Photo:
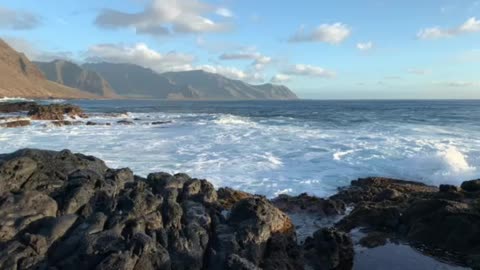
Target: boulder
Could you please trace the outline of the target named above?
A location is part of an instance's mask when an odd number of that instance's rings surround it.
[[[461,184],[462,191],[463,190],[469,192],[476,192],[480,191],[480,179],[478,179],[476,180],[466,181]]]
[[[312,269],[319,270],[336,269],[334,270],[352,269],[354,253],[352,240],[347,234],[333,229],[322,229],[315,232],[313,236],[306,239],[304,246],[305,252],[305,258]]]
[[[330,199],[324,199],[311,196],[305,193],[298,196],[291,196],[283,194],[272,200],[273,204],[278,208],[283,211],[289,213],[299,213],[301,212],[313,214],[318,217],[324,217],[328,216],[344,214],[346,209],[346,205],[343,201]]]
[[[57,210],[57,203],[52,198],[45,194],[33,191],[27,192],[26,191],[18,194],[6,193],[0,196],[0,243],[8,241],[12,239],[20,232],[32,223],[47,217],[55,217]]]

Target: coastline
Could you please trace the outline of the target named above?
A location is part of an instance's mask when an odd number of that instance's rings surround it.
[[[391,242],[423,246],[422,252],[438,259],[437,265],[448,265],[440,261],[446,261],[474,268],[478,267],[478,241],[473,240],[480,223],[478,203],[474,200],[480,192],[480,181],[465,182],[461,188],[450,186],[433,187],[416,182],[382,178],[359,179],[330,198],[322,199],[303,194],[295,197],[283,195],[272,200],[228,188],[215,189],[208,181],[196,179],[184,174],[152,173],[145,178],[137,176],[129,169],[111,169],[96,157],[73,154],[67,150],[61,152],[28,149],[0,155],[1,213],[5,218],[1,219],[0,265],[3,270],[16,265],[20,270],[35,267],[53,267],[75,269],[143,269],[147,267],[171,269],[352,269],[354,258],[363,256],[358,251],[359,245],[373,249],[386,246],[392,249]],[[298,231],[307,224],[298,223],[299,215],[314,225],[304,238],[299,240]],[[354,240],[358,232],[362,232],[360,239]],[[320,220],[327,220],[321,225],[317,225]]]

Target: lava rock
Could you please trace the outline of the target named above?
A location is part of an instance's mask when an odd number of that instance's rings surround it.
[[[347,234],[336,230],[329,228],[316,231],[313,236],[306,239],[304,247],[305,251],[305,257],[311,268],[316,270],[333,269],[339,270],[348,269],[352,269],[354,253],[352,240]]]

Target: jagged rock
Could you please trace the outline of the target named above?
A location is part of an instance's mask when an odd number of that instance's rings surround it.
[[[305,252],[305,257],[312,269],[319,270],[325,270],[336,269],[334,270],[352,269],[354,253],[352,240],[346,233],[340,232],[334,229],[322,229],[315,232],[313,236],[306,239],[304,246]]]
[[[234,252],[258,265],[265,256],[266,248],[269,239],[276,233],[290,235],[294,234],[294,227],[289,217],[285,214],[276,208],[265,198],[256,197],[245,199],[237,203],[232,209],[228,219],[228,223],[236,233],[235,242],[244,249]]]
[[[80,107],[74,105],[66,104],[51,104],[49,105],[38,105],[34,107],[28,112],[28,116],[35,120],[55,120],[60,121],[64,120],[64,114],[72,118],[87,118],[87,116]]]
[[[57,203],[51,198],[49,196],[39,192],[32,191],[28,191],[19,194],[5,193],[0,196],[0,243],[10,240],[17,235],[20,231],[24,229],[33,222],[48,217],[55,217],[57,210]]]
[[[303,269],[302,251],[296,242],[294,229],[289,218],[265,198],[246,194],[242,200],[222,198],[231,201],[231,213],[225,214],[230,209],[222,206],[221,199],[211,183],[205,180],[194,179],[185,174],[153,173],[145,179],[134,175],[129,169],[110,170],[100,159],[64,151],[59,152],[24,149],[11,154],[0,155],[0,187],[3,193],[0,198],[0,269],[200,269]],[[230,194],[241,194],[232,190]]]
[[[422,183],[392,179],[375,177],[373,178],[365,178],[352,181],[350,187],[341,191],[329,199],[340,200],[348,204],[371,201],[395,200],[402,199],[402,195],[407,197],[412,194],[437,192],[438,188],[426,185]]]
[[[390,234],[416,244],[423,245],[425,252],[431,252],[433,256],[440,256],[444,258],[451,258],[475,267],[475,262],[468,258],[476,258],[480,253],[480,210],[478,206],[478,198],[475,191],[475,180],[464,183],[462,187],[463,191],[454,186],[443,185],[439,189],[412,182],[381,178],[371,178],[352,182],[352,187],[341,191],[333,197],[337,199],[341,198],[355,203],[355,208],[351,213],[336,224],[337,228],[348,231],[354,228],[362,227],[376,231],[381,234]],[[372,237],[374,238],[363,240],[364,244],[372,246],[382,243],[384,239]],[[395,196],[382,196],[388,193]]]
[[[434,247],[465,253],[466,252],[480,252],[480,213],[470,205],[468,203],[437,199],[419,199],[412,202],[402,215],[402,223],[406,225],[404,229],[408,239]]]
[[[248,193],[231,189],[231,188],[226,187],[228,188],[221,188],[217,191],[219,204],[220,203],[224,208],[229,209],[231,209],[236,203],[244,199],[253,197],[252,196],[252,195]]]
[[[198,269],[270,269],[280,270],[303,269],[351,269],[353,256],[352,241],[345,231],[364,226],[371,233],[359,241],[362,245],[372,247],[382,245],[388,237],[393,236],[437,250],[444,250],[474,268],[480,256],[480,208],[477,195],[471,188],[461,190],[450,186],[439,189],[416,183],[384,178],[370,178],[353,181],[352,186],[327,199],[319,199],[303,194],[297,197],[283,196],[271,201],[263,197],[224,188],[217,191],[209,181],[192,178],[185,174],[151,173],[146,179],[135,175],[128,169],[110,169],[99,159],[64,150],[59,152],[27,149],[0,156],[0,269]],[[323,217],[330,215],[345,214],[345,203],[352,204],[355,209],[333,227],[319,230],[302,245],[297,243],[295,229],[290,219],[282,210]]]
[[[288,213],[296,213],[303,212],[312,214],[323,217],[327,216],[345,214],[346,206],[344,202],[339,200],[325,199],[314,197],[304,193],[294,197],[284,194],[283,194],[272,200],[275,206],[281,210]]]
[[[361,204],[354,209],[349,215],[341,220],[336,226],[344,230],[349,231],[357,227],[368,227],[380,230],[390,230],[394,229],[398,226],[400,222],[401,212],[397,207],[388,207],[378,206],[374,204]]]
[[[472,192],[476,192],[480,191],[480,179],[478,179],[476,180],[466,181],[461,184],[461,188],[465,191]]]

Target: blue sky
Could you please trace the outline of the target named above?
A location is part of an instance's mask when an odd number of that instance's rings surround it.
[[[34,0],[10,1],[0,2],[0,37],[35,60],[49,61],[58,58],[67,58],[76,62],[95,61],[127,62],[141,65],[159,71],[201,69],[254,83],[272,82],[285,84],[304,98],[480,98],[480,0],[427,0],[419,1],[369,0],[361,1],[341,0],[335,1],[304,0],[297,1],[209,0],[88,0],[80,1]]]

